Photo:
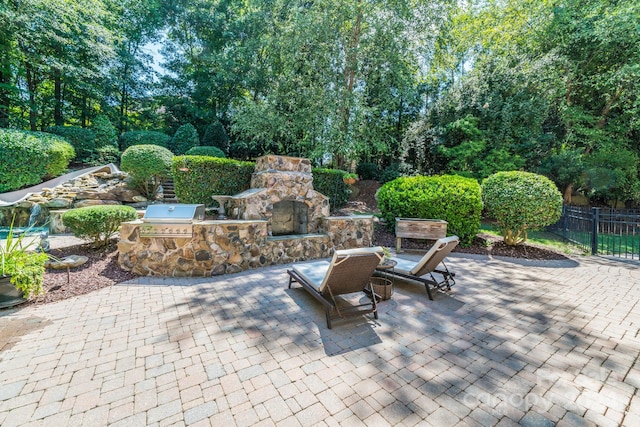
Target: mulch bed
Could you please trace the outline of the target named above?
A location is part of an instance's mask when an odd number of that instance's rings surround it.
[[[45,294],[28,302],[28,304],[45,304],[84,294],[137,277],[132,273],[122,270],[117,263],[117,243],[114,239],[108,246],[97,250],[88,244],[75,245],[51,250],[50,254],[58,258],[62,258],[69,255],[83,255],[89,258],[88,262],[81,266],[67,270],[59,270],[47,269],[45,274],[44,281]]]

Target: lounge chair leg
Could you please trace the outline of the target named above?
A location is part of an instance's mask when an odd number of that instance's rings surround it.
[[[426,282],[425,281],[425,286],[428,296],[429,300],[434,300],[432,294],[431,290],[428,283]]]
[[[332,329],[331,320],[330,312],[327,308],[325,311],[327,324],[328,329]]]

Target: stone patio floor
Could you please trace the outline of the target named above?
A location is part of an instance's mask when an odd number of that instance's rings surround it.
[[[287,265],[204,279],[172,279],[144,278],[53,304],[0,311],[0,425],[5,426],[141,426],[148,425],[249,426],[468,425],[591,426],[638,425],[640,418],[640,306],[640,263],[594,257],[548,262],[531,262],[453,254],[448,264],[458,279],[453,291],[429,301],[422,285],[397,281],[392,299],[380,304],[379,321],[370,316],[336,321],[332,330],[326,328],[322,307],[301,288],[288,289]]]

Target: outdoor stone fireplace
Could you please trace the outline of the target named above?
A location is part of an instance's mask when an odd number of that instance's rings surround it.
[[[119,253],[118,262],[123,269],[142,275],[165,276],[207,276],[237,272],[253,268],[327,257],[331,256],[335,250],[371,246],[373,233],[373,215],[330,216],[329,198],[313,190],[311,168],[309,159],[270,155],[258,158],[251,182],[251,188],[231,198],[226,209],[229,219],[194,221],[192,237],[149,236],[140,232],[144,224],[141,220],[122,223],[118,247]]]
[[[268,221],[268,235],[304,234],[317,233],[322,229],[322,219],[330,215],[329,198],[313,189],[313,177],[311,171],[311,162],[307,159],[282,156],[268,155],[260,158],[256,161],[255,171],[252,176],[250,189],[233,197],[230,202],[232,206],[230,212],[232,217],[239,219],[250,220],[264,219]]]

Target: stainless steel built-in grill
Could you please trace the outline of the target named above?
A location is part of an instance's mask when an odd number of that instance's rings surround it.
[[[205,212],[203,204],[178,204],[174,205],[151,205],[147,207],[145,214],[142,219],[143,223],[140,228],[140,237],[186,237],[191,238],[193,231],[193,222],[203,220]]]

